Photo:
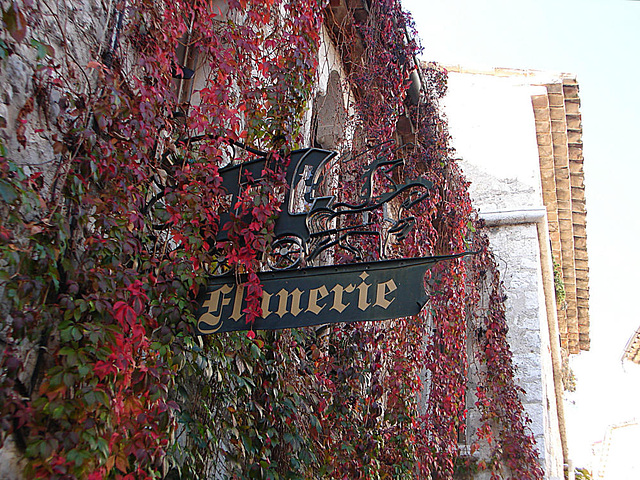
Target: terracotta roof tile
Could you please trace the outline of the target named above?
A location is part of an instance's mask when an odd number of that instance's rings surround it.
[[[580,111],[579,87],[576,78],[561,74],[561,82],[545,83],[547,95],[532,95],[532,103],[535,115],[543,194],[543,200],[548,211],[548,219],[553,256],[560,265],[566,294],[566,305],[558,305],[558,320],[562,347],[573,353],[589,349],[589,273],[586,234],[586,213],[584,183],[582,139],[582,125]],[[550,120],[551,134],[549,136],[549,123],[544,120]]]
[[[640,364],[640,327],[639,329],[632,335],[627,344],[624,351],[623,358],[627,359],[637,364]]]

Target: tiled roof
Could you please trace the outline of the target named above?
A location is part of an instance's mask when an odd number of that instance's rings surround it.
[[[563,74],[555,83],[545,83],[547,95],[534,95],[532,99],[535,117],[544,204],[547,208],[551,243],[553,256],[560,265],[566,294],[566,305],[558,305],[558,317],[561,345],[573,354],[590,348],[589,327],[589,274],[586,235],[586,213],[582,145],[582,129],[580,111],[579,87],[575,77]]]
[[[623,356],[623,358],[640,365],[640,327],[638,329],[632,336],[629,340],[625,349]]]

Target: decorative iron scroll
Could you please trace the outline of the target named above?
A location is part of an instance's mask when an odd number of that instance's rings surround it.
[[[386,156],[379,156],[365,168],[353,203],[336,201],[334,195],[322,195],[323,176],[330,162],[337,156],[336,152],[311,148],[292,152],[284,175],[288,188],[284,194],[282,210],[274,225],[275,239],[268,254],[267,262],[272,271],[258,273],[263,289],[261,305],[262,317],[249,324],[245,321],[246,294],[242,275],[213,276],[206,287],[200,291],[197,330],[201,334],[253,329],[281,329],[343,322],[374,321],[416,315],[428,300],[424,288],[424,275],[427,269],[440,261],[456,258],[467,254],[382,261],[344,265],[300,268],[331,247],[345,249],[362,259],[354,237],[366,235],[381,235],[378,226],[365,220],[368,214],[402,195],[402,201],[396,205],[399,215],[387,232],[399,239],[404,238],[414,225],[416,219],[403,213],[425,198],[433,184],[422,177],[399,184],[394,178],[399,176],[394,170],[404,163],[402,158],[395,158],[397,151],[388,151]],[[265,172],[272,170],[269,155],[262,155],[257,159],[220,169],[222,184],[227,194],[224,211],[220,211],[220,225],[225,225],[240,213],[232,209],[250,188],[258,192]],[[229,240],[228,231],[221,228],[216,239],[218,243]],[[374,179],[380,182],[382,193],[374,194]]]
[[[362,259],[359,250],[350,241],[354,236],[381,235],[372,223],[353,221],[348,225],[340,221],[347,216],[351,219],[360,218],[367,212],[374,211],[404,193],[406,197],[399,207],[400,211],[404,211],[426,198],[432,185],[430,181],[420,178],[399,184],[394,181],[392,172],[403,163],[403,159],[391,159],[391,154],[387,157],[378,157],[366,169],[362,176],[357,203],[336,202],[333,195],[323,196],[320,192],[325,166],[336,156],[336,152],[314,148],[292,151],[285,175],[288,186],[283,203],[283,209],[276,221],[274,229],[275,237],[267,262],[271,270],[285,270],[300,267],[303,259],[310,263],[324,251],[335,246],[352,252],[357,259]],[[244,189],[259,185],[268,160],[267,156],[221,169],[222,183],[228,194],[225,204],[233,206]],[[400,239],[404,238],[416,222],[412,216],[396,219],[388,232]],[[376,171],[386,179],[387,191],[374,197],[373,181]],[[231,209],[221,213],[219,225],[225,225],[231,218]],[[227,240],[228,231],[221,229],[217,237],[218,242]]]
[[[244,317],[245,297],[244,279],[229,275],[211,278],[207,287],[201,291],[198,300],[201,306],[197,314],[197,329],[200,334],[207,334],[243,330],[267,330],[302,327],[332,323],[340,323],[362,321],[377,321],[414,315],[420,312],[428,298],[424,288],[424,276],[427,270],[440,261],[462,257],[468,253],[454,255],[392,260],[344,265],[307,268],[286,271],[264,272],[259,274],[263,289],[261,306],[263,315],[252,324],[247,324]]]

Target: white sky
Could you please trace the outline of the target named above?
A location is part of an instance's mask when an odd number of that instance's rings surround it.
[[[591,350],[574,357],[572,363],[577,379],[577,393],[566,396],[569,401],[566,408],[570,452],[576,466],[589,466],[592,443],[603,439],[607,426],[640,417],[640,366],[627,363],[622,367],[621,356],[628,339],[640,325],[640,316],[635,304],[640,294],[638,287],[640,224],[638,217],[640,181],[640,148],[636,142],[640,135],[640,1],[620,0],[402,0],[404,9],[411,11],[424,48],[423,60],[481,68],[503,67],[575,73],[580,86],[584,146],[590,288]]]

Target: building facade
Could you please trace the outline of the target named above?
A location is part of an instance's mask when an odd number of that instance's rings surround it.
[[[594,453],[593,478],[600,480],[630,480],[638,477],[640,473],[640,462],[635,454],[635,447],[640,439],[640,425],[636,419],[623,423],[609,426],[606,431],[603,441],[594,445]]]
[[[2,228],[2,375],[0,381],[2,423],[1,474],[8,478],[62,476],[93,479],[127,475],[139,478],[465,478],[479,470],[524,478],[556,477],[564,458],[555,453],[562,438],[556,363],[563,361],[554,339],[560,334],[570,351],[589,339],[574,317],[580,309],[577,261],[569,262],[581,235],[570,248],[562,244],[567,219],[563,186],[558,191],[557,230],[544,230],[533,166],[522,178],[514,174],[483,192],[489,203],[478,203],[487,225],[513,228],[492,233],[499,245],[517,237],[519,250],[503,262],[524,267],[516,276],[505,270],[506,283],[518,293],[507,304],[523,346],[512,355],[504,343],[503,294],[497,283],[490,299],[482,297],[483,282],[471,279],[495,275],[493,255],[475,215],[456,161],[449,157],[448,133],[437,108],[446,84],[438,68],[418,69],[408,23],[398,1],[298,1],[92,2],[62,2],[56,10],[31,2],[3,2],[2,63],[2,212],[9,220]],[[198,292],[218,267],[230,268],[252,297],[236,307],[248,316],[260,317],[269,300],[260,283],[284,186],[277,167],[266,182],[238,178],[247,187],[236,205],[227,205],[220,170],[259,157],[286,169],[287,151],[301,147],[337,150],[338,161],[314,187],[359,211],[331,227],[335,247],[305,266],[464,253],[478,246],[474,260],[443,262],[430,278],[429,306],[413,317],[324,328],[258,332],[198,337],[193,332]],[[571,319],[557,332],[545,331],[555,311],[548,288],[550,257],[543,253],[545,231],[558,245]],[[417,205],[409,196],[374,210],[372,200],[418,177],[434,185],[430,195]],[[488,450],[474,457],[474,427],[480,426]],[[542,457],[539,464],[521,404],[525,404]],[[467,343],[467,314],[472,314],[478,328]],[[485,392],[478,411],[470,391],[472,385]],[[512,362],[520,366],[523,397],[512,374]],[[235,220],[220,226],[220,216],[234,208]],[[228,243],[217,242],[221,228],[235,235]],[[368,292],[364,272],[359,294],[366,305]],[[354,227],[360,239],[341,235]],[[473,302],[486,299],[486,311]]]
[[[567,447],[564,421],[563,392],[569,386],[568,356],[589,348],[588,285],[582,148],[578,85],[574,76],[531,71],[500,69],[481,71],[447,66],[449,74],[448,92],[444,105],[456,151],[468,180],[474,205],[489,228],[491,243],[498,259],[505,286],[509,336],[520,381],[524,389],[524,403],[532,422],[531,426],[544,461],[546,478],[562,479],[571,465],[571,457]]]

